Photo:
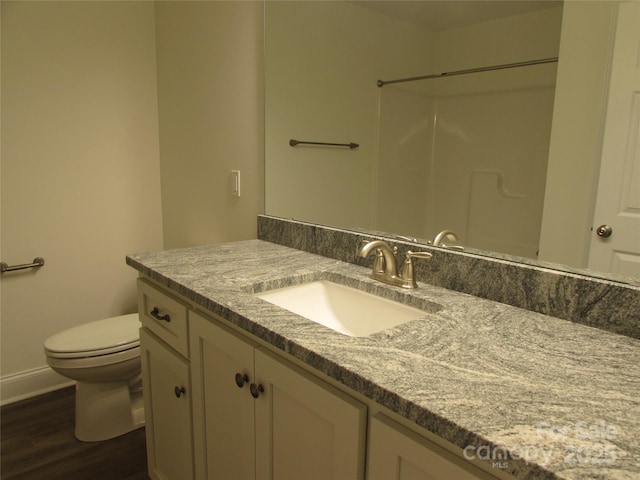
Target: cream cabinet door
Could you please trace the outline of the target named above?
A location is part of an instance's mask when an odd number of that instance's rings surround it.
[[[381,414],[377,414],[371,420],[371,426],[369,435],[368,480],[474,480],[492,478],[488,475],[470,464],[462,466],[465,459],[447,458],[434,451],[441,448],[432,443],[408,429],[400,425]],[[443,455],[453,456],[447,452]]]
[[[192,373],[195,461],[196,479],[252,480],[255,475],[254,412],[254,400],[249,391],[249,387],[253,380],[253,358],[254,346],[238,336],[195,313],[191,313],[189,326],[190,334],[190,353]]]
[[[258,348],[255,352],[255,366],[258,397],[255,402],[256,420],[256,480],[290,480],[294,479],[315,480],[355,480],[364,478],[364,463],[366,435],[366,406],[290,364],[286,364]]]
[[[141,329],[141,354],[146,424],[147,455],[149,476],[154,480],[188,480],[193,478],[191,395],[189,379],[189,363],[180,355],[146,329]]]

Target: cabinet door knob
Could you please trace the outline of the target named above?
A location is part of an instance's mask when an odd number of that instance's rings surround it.
[[[174,389],[174,392],[177,398],[180,398],[184,393],[185,395],[186,391],[184,387],[180,387],[176,386]]]
[[[262,384],[257,385],[253,382],[250,386],[250,391],[253,398],[258,398],[260,394],[260,393],[264,392],[264,388]]]
[[[235,377],[235,381],[237,385],[239,388],[243,388],[245,384],[245,383],[249,381],[249,379],[248,375],[239,373],[236,373]]]
[[[158,307],[154,307],[149,314],[157,320],[161,321],[165,321],[169,323],[171,319],[169,314],[161,315],[159,313],[159,309]]]

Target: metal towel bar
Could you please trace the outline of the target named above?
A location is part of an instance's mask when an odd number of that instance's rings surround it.
[[[44,258],[40,257],[35,257],[33,263],[16,265],[10,266],[4,262],[0,262],[0,273],[2,273],[19,270],[42,267],[45,263]]]
[[[293,139],[289,139],[289,145],[293,147],[300,144],[316,145],[329,146],[334,146],[347,147],[351,149],[358,148],[360,144],[354,143],[333,143],[323,142],[301,141]]]

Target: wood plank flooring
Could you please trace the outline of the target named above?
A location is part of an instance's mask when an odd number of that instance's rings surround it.
[[[0,416],[1,423],[0,468],[0,479],[8,480],[148,480],[145,447],[145,434],[142,428],[108,441],[87,443],[78,441],[74,436],[74,386],[1,407]]]

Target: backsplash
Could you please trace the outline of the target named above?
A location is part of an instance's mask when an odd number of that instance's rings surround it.
[[[434,258],[425,261],[414,260],[416,281],[434,285],[564,319],[634,338],[640,338],[640,287],[593,277],[578,273],[570,273],[543,267],[518,263],[504,259],[497,259],[466,252],[457,252],[421,245],[417,247],[412,243],[385,237],[339,229],[263,215],[258,215],[258,239],[371,268],[374,256],[364,259],[355,254],[362,240],[382,239],[399,248],[398,258],[404,258],[406,251],[410,249],[430,250]]]

